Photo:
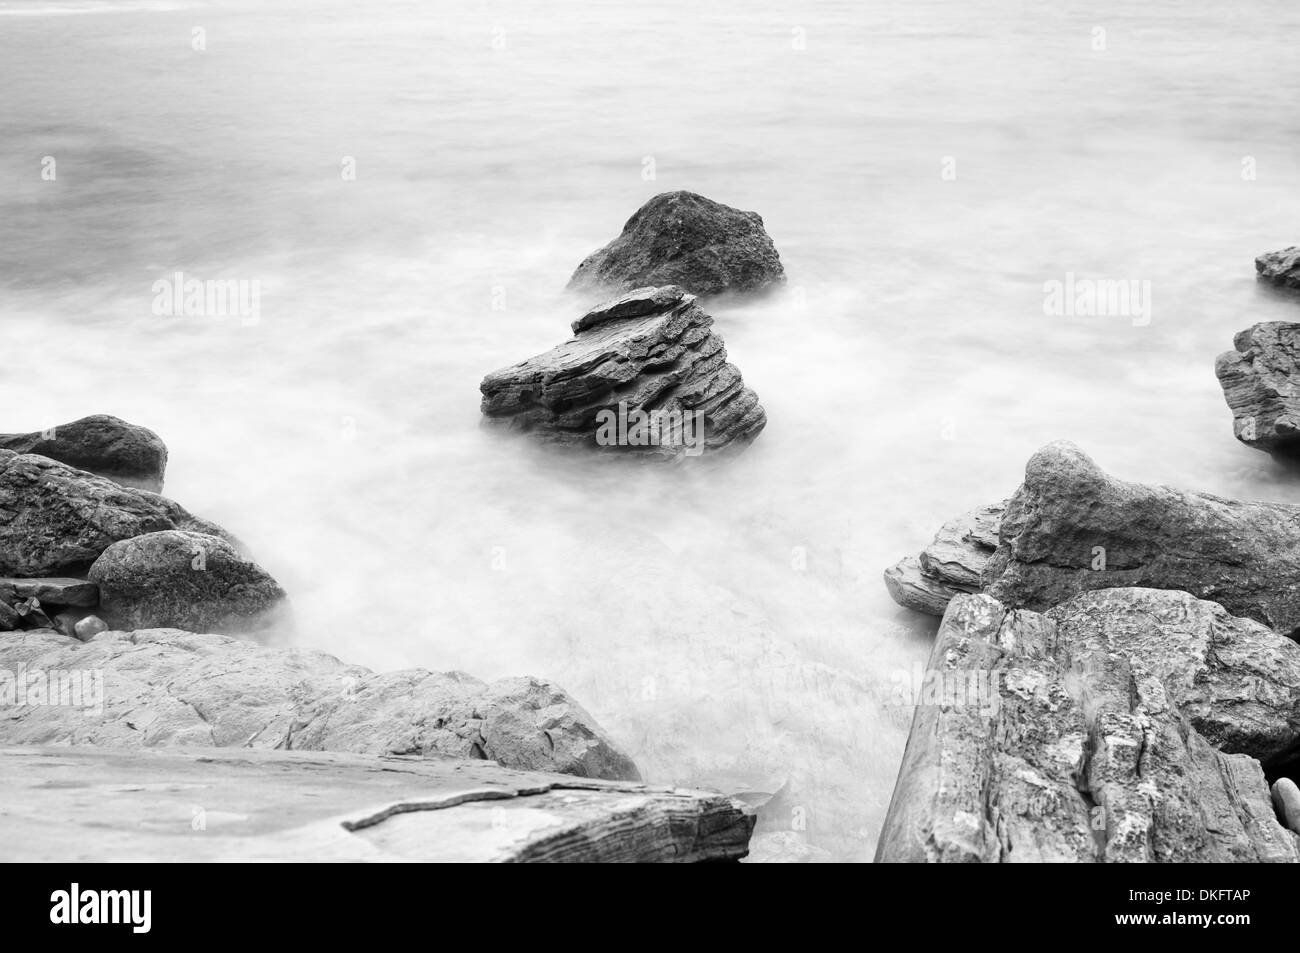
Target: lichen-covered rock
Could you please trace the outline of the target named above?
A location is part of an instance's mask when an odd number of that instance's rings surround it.
[[[231,539],[223,529],[192,515],[178,504],[155,493],[121,486],[107,478],[96,476],[38,454],[19,454],[0,448],[0,575],[24,577],[82,575],[111,543],[152,532],[173,529],[190,530]]]
[[[1281,286],[1300,289],[1300,246],[1292,246],[1281,250],[1267,253],[1256,258],[1256,268],[1259,278]]]
[[[1300,324],[1284,322],[1265,322],[1239,332],[1234,339],[1234,349],[1217,357],[1215,368],[1226,401],[1234,416],[1234,432],[1238,440],[1251,447],[1285,458],[1300,456]]]
[[[481,385],[483,413],[488,422],[528,432],[548,442],[674,461],[749,444],[763,428],[767,419],[755,393],[745,386],[739,370],[729,363],[722,339],[712,331],[712,318],[695,304],[696,297],[675,288],[642,288],[592,309],[574,324],[575,337],[548,352],[487,375]]]
[[[0,716],[0,745],[55,745],[245,747],[491,759],[508,767],[620,780],[640,780],[636,766],[605,734],[592,717],[560,688],[537,678],[504,679],[488,684],[464,674],[415,670],[378,674],[313,650],[270,648],[218,635],[154,629],[131,632],[104,631],[85,643],[55,633],[19,631],[0,639]],[[83,704],[16,704],[6,699],[6,674],[20,671],[99,673],[99,698],[82,698]]]
[[[176,628],[227,634],[262,632],[285,620],[285,592],[267,572],[219,536],[179,530],[167,530],[132,537],[109,545],[89,569],[89,580],[99,587],[99,615],[113,628],[128,630],[156,628]]]
[[[28,434],[0,435],[0,448],[22,454],[33,453],[65,463],[72,467],[104,477],[122,485],[161,493],[166,468],[167,450],[162,440],[152,431],[109,415],[92,415],[75,421]]]
[[[619,236],[581,262],[570,281],[570,287],[629,291],[642,286],[675,284],[697,295],[715,295],[726,291],[755,292],[785,281],[784,268],[758,213],[734,209],[685,190],[655,195],[628,220]]]
[[[1000,503],[978,509],[945,523],[930,544],[917,556],[906,557],[885,572],[884,579],[892,598],[902,606],[932,615],[942,616],[951,598],[959,593],[979,592],[984,567],[998,545],[998,530],[1006,504]]]
[[[1128,588],[1086,593],[1044,614],[1010,608],[984,595],[958,594],[948,606],[925,675],[931,691],[921,697],[876,858],[887,862],[1298,862],[1297,838],[1278,823],[1258,757],[1284,764],[1298,739],[1296,717],[1300,648],[1259,624],[1229,616],[1221,607],[1178,592]]]

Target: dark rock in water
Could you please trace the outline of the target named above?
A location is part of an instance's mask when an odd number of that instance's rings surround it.
[[[1300,324],[1284,322],[1265,322],[1240,332],[1234,338],[1235,350],[1221,354],[1216,360],[1215,371],[1234,417],[1234,429],[1237,439],[1248,446],[1282,457],[1300,457]]]
[[[482,411],[489,422],[532,433],[549,442],[589,447],[608,452],[641,454],[673,461],[750,443],[764,427],[767,418],[754,392],[745,387],[739,370],[728,362],[722,339],[711,330],[712,318],[695,304],[695,297],[676,287],[640,289],[596,307],[573,324],[576,336],[546,353],[487,375],[482,384]]]
[[[222,538],[207,534],[168,529],[119,541],[106,548],[89,570],[89,579],[100,587],[99,615],[114,628],[126,630],[169,627],[227,634],[262,632],[282,621],[287,607],[285,593],[271,576]]]
[[[737,210],[684,190],[655,195],[627,221],[620,236],[581,262],[570,281],[570,288],[634,289],[642,286],[674,284],[700,296],[728,292],[755,292],[786,281],[777,251],[758,213]]]
[[[885,583],[893,599],[902,606],[937,616],[943,615],[949,601],[958,593],[979,591],[984,567],[998,545],[998,530],[1006,504],[1000,503],[979,509],[944,524],[932,542],[919,556],[907,557],[885,572]]]
[[[103,704],[92,710],[65,705],[34,705],[0,710],[0,745],[94,745],[120,747],[188,746],[344,751],[368,754],[489,759],[511,768],[551,771],[591,778],[640,780],[636,766],[582,707],[558,686],[537,678],[506,678],[488,684],[459,672],[404,671],[379,674],[314,650],[269,647],[218,635],[155,629],[130,632],[109,631],[82,643],[57,634],[22,632],[0,637],[0,670],[102,672]]]
[[[186,529],[233,539],[223,529],[192,515],[177,503],[152,492],[128,488],[41,455],[0,450],[0,575],[27,577],[82,574],[111,543],[145,533],[171,529]]]
[[[65,577],[49,577],[27,578],[0,577],[0,601],[13,602],[20,599],[35,598],[47,605],[87,607],[96,606],[99,596],[97,586],[85,579]]]
[[[984,595],[958,594],[949,605],[935,644],[876,858],[882,862],[1300,862],[1296,839],[1276,818],[1259,758],[1283,760],[1299,741],[1300,647],[1255,622],[1231,617],[1221,607],[1175,591],[1112,589],[1080,595],[1044,615],[1010,608]]]
[[[1300,288],[1300,246],[1292,246],[1281,250],[1267,253],[1256,258],[1256,269],[1260,278],[1281,286],[1292,288]]]
[[[988,555],[988,527],[997,507],[986,508],[983,531],[963,517],[943,529],[924,560],[905,560],[885,574],[889,591],[900,604],[934,614],[955,592],[979,590],[1010,606],[1044,611],[1084,591],[1133,586],[1186,591],[1294,637],[1300,626],[1300,506],[1263,502],[1242,502],[1160,486],[1124,482],[1110,477],[1073,444],[1061,441],[1042,448],[1029,460],[1023,484],[1007,504],[999,524],[997,550]],[[981,570],[978,585],[972,584],[975,569]]]
[[[93,415],[43,431],[19,435],[0,435],[0,448],[20,453],[35,453],[106,478],[125,486],[161,493],[167,460],[167,447],[156,434],[147,429],[108,415]]]

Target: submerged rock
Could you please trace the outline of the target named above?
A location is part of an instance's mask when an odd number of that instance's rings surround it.
[[[441,673],[416,670],[378,674],[317,651],[270,648],[219,635],[154,629],[131,632],[106,631],[83,643],[55,633],[17,632],[0,639],[0,698],[5,691],[4,672],[98,672],[100,697],[81,704],[0,704],[0,745],[59,745],[231,747],[345,751],[376,755],[409,754],[494,760],[507,767],[619,780],[640,780],[635,764],[605,734],[592,717],[560,688],[541,679],[504,679],[488,684],[459,672]]]
[[[647,202],[627,221],[621,234],[603,248],[590,255],[580,264],[568,284],[572,288],[597,288],[629,290],[648,285],[678,285],[697,295],[714,295],[725,291],[755,292],[786,280],[780,258],[757,213],[735,209],[686,190],[659,194]]]
[[[572,325],[576,336],[550,351],[488,375],[482,383],[482,411],[489,422],[532,433],[548,442],[593,448],[606,452],[639,454],[673,461],[750,443],[764,427],[767,418],[754,392],[745,387],[739,370],[729,363],[722,339],[711,330],[713,319],[695,304],[695,297],[676,287],[639,289],[592,309]]]
[[[1300,289],[1300,246],[1292,246],[1281,250],[1267,253],[1256,258],[1256,269],[1260,278],[1281,286]]]
[[[958,594],[949,605],[933,649],[922,695],[876,856],[882,862],[1300,862],[1296,837],[1277,822],[1259,759],[1284,764],[1300,737],[1300,647],[1253,621],[1230,617],[1221,607],[1180,592],[1125,588],[1083,594],[1044,614],[1010,608],[984,595]]]
[[[1217,357],[1215,368],[1226,401],[1234,416],[1234,432],[1238,440],[1251,447],[1282,457],[1300,457],[1300,324],[1284,322],[1265,322],[1240,332],[1234,338],[1234,349]]]
[[[213,535],[179,530],[167,530],[132,537],[109,545],[89,569],[89,580],[99,587],[99,613],[112,627],[124,630],[159,628],[177,628],[226,634],[258,632],[272,627],[282,619],[286,595],[273,578],[224,539]]]
[[[22,454],[35,453],[67,464],[75,468],[107,478],[121,485],[161,493],[167,460],[167,449],[162,440],[152,431],[108,415],[93,415],[72,422],[32,433],[16,435],[0,435],[0,448]]]

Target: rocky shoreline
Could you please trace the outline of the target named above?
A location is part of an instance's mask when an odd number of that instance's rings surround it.
[[[1076,446],[1062,441],[1040,449],[1028,462],[1023,483],[1009,499],[950,520],[926,548],[885,571],[885,586],[900,606],[943,617],[926,672],[928,694],[918,700],[909,741],[876,855],[879,862],[1300,862],[1300,620],[1300,505],[1231,500],[1205,493],[1126,482],[1108,475]],[[1284,459],[1293,453],[1294,396],[1300,389],[1294,346],[1300,326],[1275,321],[1243,331],[1215,366],[1239,441]],[[1293,248],[1257,259],[1260,279],[1294,289],[1298,250]]]

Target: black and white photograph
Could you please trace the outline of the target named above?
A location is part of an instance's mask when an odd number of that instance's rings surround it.
[[[283,865],[532,863],[1229,865],[1300,862],[1300,193],[1293,2],[1183,0],[783,0],[605,3],[576,0],[0,0],[0,859],[53,883],[23,915],[50,926],[148,934],[169,908],[159,889],[243,864],[257,883]],[[1241,869],[1150,876],[1115,871],[1096,925],[1238,930],[1259,925]],[[944,881],[898,869],[912,896]]]

